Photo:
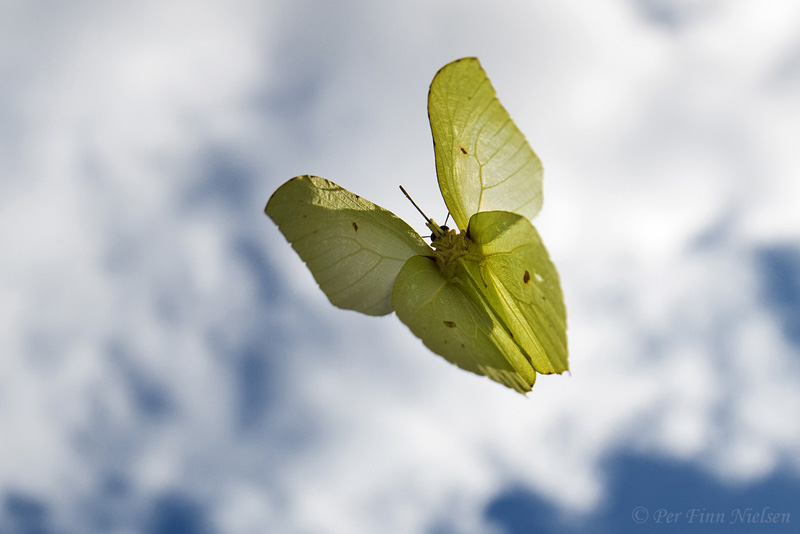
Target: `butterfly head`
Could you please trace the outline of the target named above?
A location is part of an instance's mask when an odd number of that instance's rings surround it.
[[[454,275],[459,260],[470,254],[470,246],[471,242],[465,233],[461,233],[455,229],[450,229],[445,226],[437,227],[439,234],[433,228],[434,223],[428,225],[434,233],[431,244],[435,251],[434,255],[440,270],[447,280],[451,279]]]

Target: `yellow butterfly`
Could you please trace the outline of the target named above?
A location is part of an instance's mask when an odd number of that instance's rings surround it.
[[[435,76],[430,88],[428,104],[440,190],[458,229],[450,230],[425,217],[433,238],[430,246],[406,223],[388,211],[324,179],[306,175],[290,179],[271,196],[265,210],[310,269],[319,286],[335,306],[372,315],[383,315],[393,312],[431,349],[459,367],[488,377],[524,394],[532,389],[537,373],[548,374],[567,371],[566,312],[557,272],[530,220],[540,211],[542,203],[542,164],[497,98],[494,89],[476,58],[464,58],[445,65]]]

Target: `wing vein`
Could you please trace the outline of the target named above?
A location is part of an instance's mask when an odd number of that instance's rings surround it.
[[[347,286],[337,291],[330,293],[328,297],[334,297],[350,289],[364,278],[370,273],[374,271],[384,260],[378,260],[378,262],[369,269],[365,271],[360,276]]]
[[[490,189],[496,187],[500,185],[519,174],[534,158],[530,155],[518,168],[502,180],[492,185],[484,187],[486,189]],[[516,152],[519,153],[519,150]],[[523,146],[521,149],[525,147]]]

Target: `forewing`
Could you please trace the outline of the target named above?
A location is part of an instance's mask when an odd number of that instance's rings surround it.
[[[461,368],[490,378],[522,393],[527,393],[533,385],[536,374],[525,356],[491,310],[487,307],[472,287],[455,281],[446,282],[433,258],[416,256],[409,259],[398,274],[394,287],[392,301],[397,315],[428,348]]]
[[[309,268],[320,287],[334,306],[373,315],[384,315],[392,312],[391,293],[395,278],[408,258],[417,254],[432,254],[432,250],[411,227],[390,212],[356,195],[325,179],[313,176],[298,176],[288,181],[277,190],[268,201],[265,210]]]
[[[540,211],[542,203],[542,164],[495,95],[495,91],[476,58],[465,58],[448,64],[437,73],[430,87],[428,109],[434,144],[437,174],[441,191],[450,213],[461,230],[465,230],[470,217],[477,212],[499,210],[517,213],[531,219]]]
[[[529,356],[536,371],[543,374],[560,373],[568,369],[566,330],[566,313],[558,274],[535,228],[526,218],[512,213],[498,211],[477,213],[470,219],[469,234],[476,248],[474,255],[483,259],[473,263],[477,269],[475,275],[482,281],[482,290],[491,306],[499,315],[520,346]]]

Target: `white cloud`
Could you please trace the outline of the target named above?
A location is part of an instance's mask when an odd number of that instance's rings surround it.
[[[392,6],[314,2],[208,3],[85,4],[64,7],[42,25],[35,6],[17,5],[3,28],[0,64],[15,75],[0,94],[0,110],[14,111],[0,133],[3,208],[0,212],[0,317],[8,327],[1,334],[0,413],[0,458],[0,492],[22,490],[44,495],[61,514],[79,522],[78,502],[101,491],[101,478],[115,469],[132,477],[131,509],[145,510],[151,497],[176,488],[208,501],[209,515],[226,532],[262,531],[265,524],[285,532],[421,531],[434,522],[453,522],[464,532],[486,532],[481,513],[486,501],[511,483],[525,485],[565,509],[588,513],[605,498],[601,462],[621,449],[663,454],[745,482],[799,463],[795,420],[800,408],[798,350],[787,343],[760,298],[755,252],[762,243],[797,241],[795,136],[800,117],[793,67],[799,21],[794,2],[754,13],[744,2],[708,3],[695,12],[679,2],[675,28],[652,27],[633,4],[571,1],[492,7],[444,1]],[[501,98],[544,161],[546,203],[538,225],[562,275],[568,306],[572,377],[542,377],[528,399],[460,371],[428,352],[395,317],[376,319],[334,310],[261,211],[270,192],[293,174],[315,171],[384,206],[421,228],[417,215],[395,190],[403,182],[438,220],[445,211],[436,188],[425,106],[427,86],[436,69],[452,58],[474,54],[480,56]],[[245,432],[237,426],[242,380],[235,365],[253,342],[269,365],[267,413]],[[124,364],[133,367],[165,406],[163,415],[143,413]],[[211,167],[216,154],[241,163],[243,194]],[[196,191],[239,199],[226,204]],[[246,259],[240,243],[257,244]]]

